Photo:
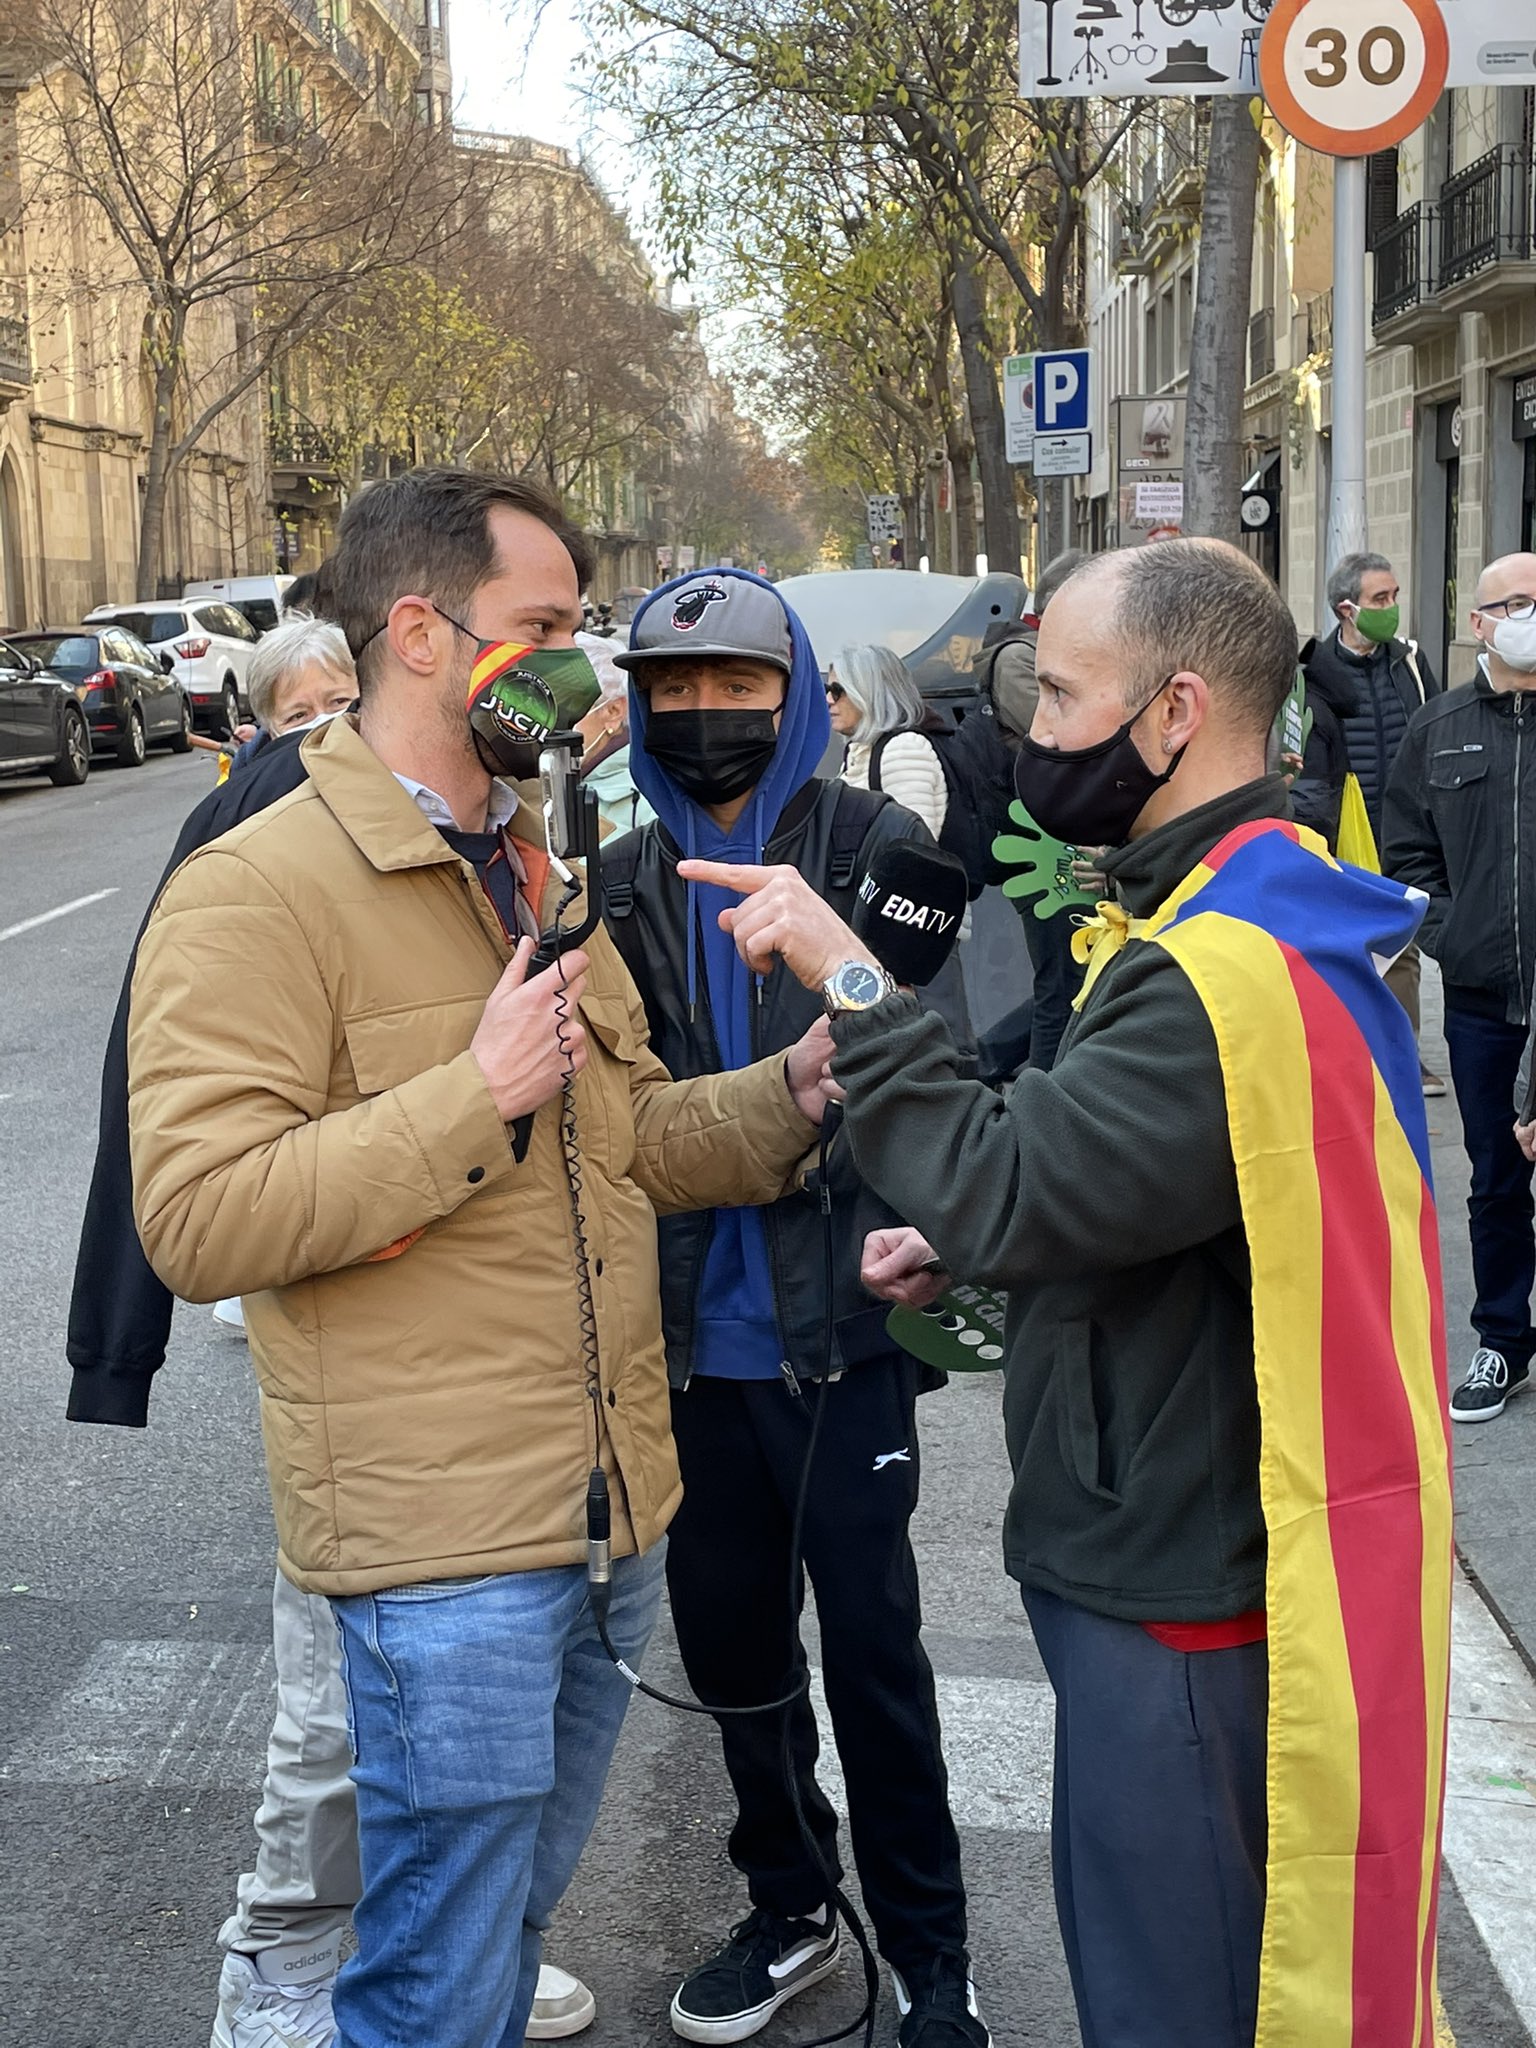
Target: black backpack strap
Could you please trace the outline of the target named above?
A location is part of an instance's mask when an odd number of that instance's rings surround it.
[[[884,751],[889,741],[896,734],[887,732],[877,737],[871,748],[868,769],[869,787],[872,792],[881,792],[880,766]]]
[[[840,782],[829,838],[828,884],[834,889],[851,888],[858,872],[863,845],[875,818],[893,800],[884,793],[875,789],[865,791]]]
[[[601,857],[604,915],[617,919],[627,918],[632,912],[634,900],[634,882],[641,856],[643,837],[639,829],[622,834]]]

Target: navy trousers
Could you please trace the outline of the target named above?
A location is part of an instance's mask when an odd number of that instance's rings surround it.
[[[1031,1587],[1023,1600],[1057,1700],[1052,1855],[1057,1910],[1085,2048],[1253,2048],[1265,1893],[1267,1644],[1186,1654],[1164,1647],[1137,1624],[1108,1619]]]
[[[1536,1348],[1530,1313],[1531,1294],[1536,1283],[1536,1236],[1533,1232],[1532,1168],[1513,1137],[1515,1084],[1526,1037],[1525,1028],[1447,1005],[1444,1019],[1453,1083],[1471,1169],[1468,1206],[1475,1298],[1471,1320],[1481,1343],[1500,1352],[1512,1367],[1529,1363]]]

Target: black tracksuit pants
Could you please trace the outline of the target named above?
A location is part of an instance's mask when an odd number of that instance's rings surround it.
[[[883,1956],[903,1973],[934,1952],[964,1948],[967,1928],[958,1839],[949,1809],[932,1670],[920,1639],[920,1590],[907,1528],[919,1494],[915,1362],[895,1353],[888,1362],[863,1364],[829,1385],[805,1517],[804,1560],[814,1590],[826,1697],[845,1780],[852,1845],[865,1900]],[[798,1628],[804,1583],[790,1594],[790,1525],[819,1388],[696,1376],[671,1402],[686,1495],[669,1537],[667,1576],[675,1627],[689,1682],[703,1701],[742,1705],[788,1692],[807,1663]],[[755,1905],[784,1916],[802,1915],[828,1901],[827,1884],[802,1841],[781,1769],[783,1714],[721,1719],[724,1756],[739,1808],[728,1848]],[[838,1872],[836,1815],[814,1779],[819,1739],[812,1707],[802,1698],[790,1711],[792,1745],[805,1812],[828,1866]]]

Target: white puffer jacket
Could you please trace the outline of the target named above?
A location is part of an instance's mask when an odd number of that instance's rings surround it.
[[[947,815],[948,793],[942,765],[930,740],[918,732],[900,732],[888,738],[880,757],[880,787],[896,802],[919,817],[937,842]],[[848,746],[842,777],[852,786],[869,789],[872,744],[854,741]]]

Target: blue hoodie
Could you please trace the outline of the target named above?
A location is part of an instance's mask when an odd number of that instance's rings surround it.
[[[804,627],[787,605],[793,662],[774,760],[730,834],[723,833],[704,810],[685,795],[643,748],[650,707],[643,689],[630,685],[631,776],[687,856],[758,864],[787,803],[814,776],[831,738],[830,721],[818,666]],[[700,1287],[694,1369],[702,1374],[739,1379],[778,1378],[783,1358],[762,1216],[753,1208],[717,1209]],[[742,900],[732,892],[690,883],[688,982],[690,1006],[696,1001],[699,955],[701,951],[721,1070],[730,1071],[752,1064],[751,1015],[756,996],[754,980],[718,921],[720,911]],[[676,583],[660,587],[636,613],[636,626],[649,605],[667,597]],[[762,585],[763,580],[743,571],[711,571]]]

